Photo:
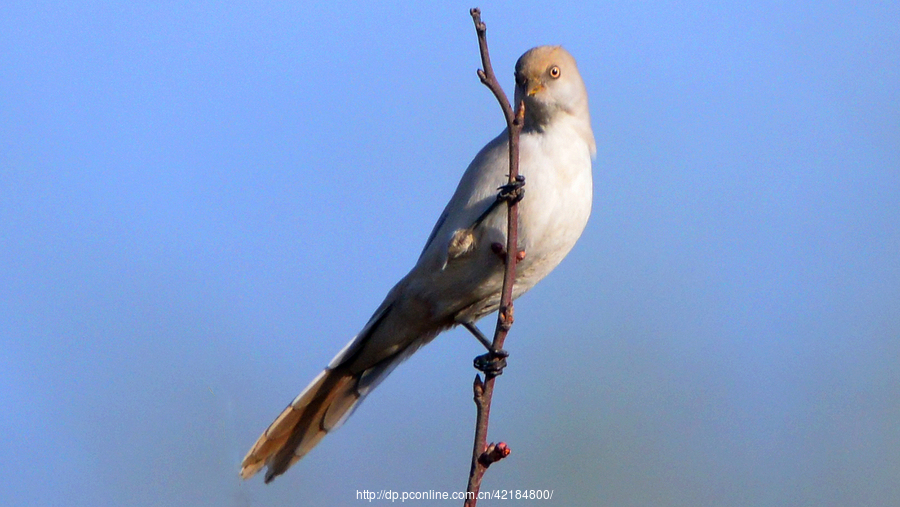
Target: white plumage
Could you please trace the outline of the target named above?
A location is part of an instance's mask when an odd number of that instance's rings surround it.
[[[265,430],[243,460],[241,474],[245,480],[267,465],[266,483],[285,471],[349,416],[359,401],[409,355],[443,331],[460,323],[472,323],[498,308],[503,274],[503,260],[492,251],[491,243],[506,244],[506,206],[499,206],[471,231],[467,231],[495,200],[498,187],[507,183],[508,167],[507,133],[503,132],[477,153],[437,223],[416,265],[391,291],[362,330]],[[520,139],[520,173],[526,177],[526,195],[519,205],[519,248],[527,254],[517,266],[514,298],[524,293],[556,267],[574,245],[584,229],[591,210],[592,194],[591,161],[595,152],[585,88],[572,56],[559,46],[541,46],[528,51],[516,62],[516,103],[525,100],[525,124]]]

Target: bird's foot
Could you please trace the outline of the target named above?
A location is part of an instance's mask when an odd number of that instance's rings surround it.
[[[491,350],[485,354],[476,357],[473,362],[475,368],[485,374],[495,377],[501,375],[507,364],[506,358],[510,355],[503,349],[498,349],[496,350]]]
[[[516,177],[514,182],[498,187],[499,192],[497,196],[498,201],[509,201],[513,203],[520,201],[525,196],[525,176],[520,174],[516,176]]]
[[[498,187],[499,191],[496,198],[488,207],[473,223],[468,230],[473,230],[477,227],[503,202],[508,201],[514,203],[519,201],[524,197],[525,175],[517,175],[514,182]]]
[[[486,375],[497,376],[501,375],[503,369],[507,364],[506,360],[508,353],[502,349],[494,349],[492,342],[487,339],[475,325],[469,322],[460,323],[475,336],[479,341],[488,351],[487,353],[476,357],[473,362],[474,367]]]

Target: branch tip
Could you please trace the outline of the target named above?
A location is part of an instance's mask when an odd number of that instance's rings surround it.
[[[481,17],[481,13],[480,8],[476,7],[470,9],[470,14],[473,19],[476,29],[480,33],[486,32],[486,25],[482,22]]]

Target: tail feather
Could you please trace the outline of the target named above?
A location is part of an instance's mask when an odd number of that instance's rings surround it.
[[[409,328],[410,316],[401,311],[393,314],[396,321],[386,321],[394,306],[386,302],[375,314],[359,335],[337,354],[332,361],[282,412],[261,435],[242,461],[240,476],[246,480],[267,466],[265,482],[269,482],[304,456],[329,432],[338,427],[350,416],[361,400],[385,378],[400,363],[422,345],[434,338],[441,328],[435,327]],[[396,337],[395,341],[385,340],[384,336]]]
[[[261,435],[242,461],[240,476],[244,479],[250,478],[264,467],[268,467],[265,479],[267,483],[284,472],[312,449],[329,432],[337,428],[350,416],[361,400],[391,372],[393,368],[409,356],[417,347],[413,345],[365,370],[354,373],[345,366],[332,364],[318,375],[282,412]]]
[[[359,376],[340,369],[325,369],[290,405],[289,404],[262,434],[244,458],[240,474],[242,478],[246,479],[256,474],[262,467],[267,466],[266,483],[286,471],[289,467],[312,449],[328,432],[336,428],[360,400],[361,396],[355,388]]]

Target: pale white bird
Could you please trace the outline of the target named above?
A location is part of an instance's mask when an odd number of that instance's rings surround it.
[[[387,376],[394,367],[446,329],[462,324],[470,328],[475,321],[499,308],[504,262],[491,245],[506,244],[506,206],[495,206],[498,188],[508,182],[508,138],[505,130],[476,155],[435,226],[415,266],[392,290],[359,333],[265,430],[243,460],[240,475],[246,480],[267,465],[266,482],[281,474],[313,448],[327,433],[338,426],[376,385]],[[590,122],[587,94],[573,57],[560,46],[534,47],[519,58],[515,70],[515,103],[525,102],[525,123],[520,139],[520,173],[526,177],[526,194],[519,204],[518,246],[526,255],[518,264],[513,295],[519,297],[552,271],[573,247],[588,221],[592,202],[592,162],[596,149]]]

